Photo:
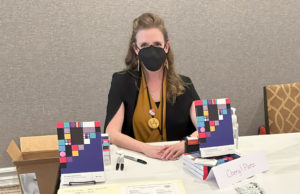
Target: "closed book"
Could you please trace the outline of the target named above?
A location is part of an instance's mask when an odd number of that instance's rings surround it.
[[[190,163],[186,162],[182,163],[188,168],[192,169],[194,171],[203,176],[204,173],[204,167],[202,167],[203,169],[201,170],[194,165]]]
[[[220,99],[209,99],[197,100],[194,102],[195,106],[198,132],[199,144],[200,152],[202,157],[207,157],[218,156],[235,153],[235,148],[234,144],[233,131],[231,111],[230,100],[229,98],[224,98]]]
[[[186,152],[183,156],[183,159],[188,160],[195,164],[195,165],[214,166],[217,164],[217,159],[213,158],[201,158],[200,153],[198,150],[197,152],[187,153]]]
[[[184,164],[183,166],[184,168],[185,169],[194,175],[198,178],[203,179],[201,180],[206,180],[207,177],[210,169],[210,167],[205,166],[203,172],[201,173],[194,168],[189,165]]]
[[[198,169],[196,170],[203,171],[203,165],[192,163],[194,162],[184,158],[183,161],[184,164],[188,164],[194,166],[196,168]]]
[[[200,174],[194,171],[186,165],[183,165],[183,168],[187,171],[195,176],[200,179],[203,180],[203,175]]]

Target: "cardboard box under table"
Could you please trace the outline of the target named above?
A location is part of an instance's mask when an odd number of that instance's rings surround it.
[[[19,178],[19,181],[22,174],[35,173],[37,184],[38,182],[38,188],[41,194],[54,194],[57,181],[59,166],[59,159],[57,139],[57,135],[48,135],[46,136],[22,137],[20,139],[20,150],[14,140],[11,141],[8,147],[7,151],[16,167]]]

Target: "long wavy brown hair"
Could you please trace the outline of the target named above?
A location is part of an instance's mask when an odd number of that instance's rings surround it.
[[[133,22],[133,29],[131,38],[129,43],[128,52],[126,58],[125,57],[126,70],[138,70],[138,57],[135,52],[133,46],[135,42],[136,45],[136,35],[139,30],[144,29],[152,28],[154,27],[160,29],[163,34],[165,43],[169,40],[167,31],[165,27],[164,22],[158,15],[151,13],[145,13],[136,18]],[[165,69],[167,78],[167,101],[174,105],[176,97],[184,93],[185,89],[185,84],[181,78],[176,72],[174,66],[174,56],[171,48],[170,47],[167,56],[168,64],[168,68]]]

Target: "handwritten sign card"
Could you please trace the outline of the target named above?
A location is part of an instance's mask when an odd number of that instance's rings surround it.
[[[213,167],[209,173],[207,180],[215,179],[219,187],[220,188],[221,188],[232,185],[232,184],[243,180],[255,175],[256,174],[266,171],[269,169],[267,162],[265,153],[263,151],[259,151],[249,155],[242,156],[242,157],[215,167]]]

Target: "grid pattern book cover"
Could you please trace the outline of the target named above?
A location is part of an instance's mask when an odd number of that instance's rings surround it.
[[[199,100],[195,101],[196,117],[197,121],[198,135],[199,140],[200,148],[204,148],[220,146],[230,145],[234,144],[233,132],[231,110],[230,103],[230,99],[226,98],[220,99],[211,99]]]
[[[100,125],[100,121],[94,121],[90,122],[63,122],[57,123],[57,129],[59,149],[59,157],[61,169],[62,174],[76,173],[91,172],[104,171],[102,144]]]

